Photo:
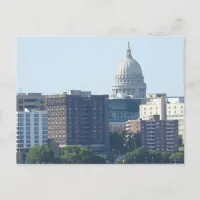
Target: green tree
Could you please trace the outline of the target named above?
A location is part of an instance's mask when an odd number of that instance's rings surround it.
[[[123,136],[124,143],[123,146],[123,154],[128,153],[126,152],[131,152],[136,148],[136,144],[134,135],[130,133],[124,133]]]
[[[123,134],[115,133],[111,133],[110,136],[110,143],[112,152],[114,152],[118,154],[121,154],[123,152],[124,144],[124,136]]]
[[[171,161],[175,163],[184,163],[184,152],[175,152],[177,153],[173,153],[170,157]]]
[[[134,135],[136,147],[137,148],[141,147],[141,134],[139,133],[135,134]]]
[[[165,163],[170,163],[170,159],[171,153],[169,152],[163,152],[162,155],[162,161],[160,162]]]
[[[184,144],[182,135],[178,135],[178,143],[179,147],[184,147]]]
[[[102,156],[98,155],[92,155],[90,156],[86,159],[84,161],[85,165],[86,163],[89,164],[105,164],[106,163],[106,159]]]
[[[95,155],[93,151],[88,148],[84,147],[65,147],[61,149],[61,154],[60,158],[62,162],[62,163],[81,164],[90,164],[97,163],[99,164],[106,163],[106,159],[104,157],[97,155]]]
[[[118,156],[114,153],[112,153],[108,155],[107,156],[106,158],[108,162],[113,163],[117,157]]]
[[[151,162],[154,163],[161,163],[162,159],[162,153],[158,151],[153,151],[150,156],[151,158]]]
[[[148,149],[140,147],[141,148],[137,148],[131,152],[128,152],[125,156],[125,163],[145,163],[149,161],[150,156],[148,150]]]
[[[37,146],[30,148],[30,149],[28,153],[28,159],[30,162],[31,163],[49,163],[53,162],[54,158],[54,154],[53,153],[49,148],[48,146]]]

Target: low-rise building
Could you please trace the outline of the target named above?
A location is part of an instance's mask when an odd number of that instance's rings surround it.
[[[122,133],[126,132],[126,122],[121,122],[115,121],[117,122],[112,121],[114,122],[110,122],[110,132],[113,133]]]
[[[141,132],[141,120],[130,120],[126,122],[126,132],[133,134],[137,134]]]

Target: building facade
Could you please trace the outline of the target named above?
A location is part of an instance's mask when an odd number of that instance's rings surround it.
[[[166,94],[162,93],[159,93],[155,94],[148,94],[146,101],[146,103],[140,105],[140,118],[143,120],[149,119],[149,116],[158,115],[159,115],[161,120],[167,119],[166,118]]]
[[[25,108],[30,109],[28,110],[33,110],[42,111],[46,110],[45,103],[45,96],[40,93],[27,93],[29,94],[23,93],[18,93],[17,96],[17,111],[21,111],[23,112]]]
[[[140,104],[144,103],[145,101],[145,99],[109,99],[110,109],[110,122],[125,122],[129,120],[135,120],[139,118],[139,112]]]
[[[154,118],[150,119],[152,120],[142,120],[141,123],[141,143],[143,147],[148,148],[149,151],[153,151],[170,152],[177,152],[178,150],[178,120],[161,120]]]
[[[17,112],[17,152],[23,152],[27,153],[30,148],[35,146],[38,145],[42,146],[43,145],[47,145],[48,135],[48,116],[46,111],[30,111],[26,108],[25,111],[21,111]]]
[[[167,97],[166,94],[161,93],[159,94],[149,94],[145,104],[141,104],[140,107],[140,118],[143,120],[145,120],[149,118],[149,116],[158,115],[159,115],[161,120],[178,120],[179,122],[179,131],[178,131],[180,135],[184,136],[184,98],[182,97]]]
[[[183,140],[184,138],[184,98],[182,97],[171,97],[167,98],[167,103],[166,107],[167,105],[166,112],[166,119],[169,120],[178,120],[179,122],[179,134],[183,136]]]
[[[131,52],[130,45],[128,42],[128,48],[126,54],[126,58],[119,64],[115,78],[115,81],[112,87],[112,93],[111,97],[114,98],[128,98],[126,97],[133,98],[146,98],[146,84],[144,81],[144,79],[141,67],[139,63],[133,58]]]
[[[126,122],[110,122],[110,132],[113,133],[121,133],[119,134],[126,132]]]
[[[139,120],[130,120],[126,122],[126,132],[133,134],[139,134],[141,131],[141,122],[143,121]]]
[[[59,143],[60,146],[71,145],[81,145],[89,147],[98,151],[109,151],[110,146],[109,125],[109,106],[108,95],[92,95],[88,92],[78,91],[72,91],[59,95],[52,95],[46,97],[46,103],[48,110],[48,128],[49,138],[55,139],[55,141]]]

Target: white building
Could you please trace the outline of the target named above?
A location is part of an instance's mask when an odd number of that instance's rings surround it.
[[[158,115],[160,116],[160,120],[178,120],[179,122],[179,134],[184,135],[184,97],[166,97],[166,94],[162,93],[158,94],[149,94],[147,98],[146,104],[141,104],[140,107],[140,118],[143,120],[148,120],[149,118],[149,116]]]
[[[26,111],[21,111],[17,113],[17,139],[17,151],[20,152],[27,152],[29,148],[33,147],[37,145],[47,145],[48,133],[48,120],[47,111],[30,111],[26,109],[24,110]]]
[[[158,94],[148,94],[146,101],[146,104],[141,104],[140,107],[140,118],[143,120],[148,120],[149,118],[149,116],[158,115],[160,115],[160,120],[164,120],[165,119],[166,111],[166,94],[162,93]]]
[[[116,76],[115,77],[115,82],[112,87],[112,93],[111,98],[128,98],[126,97],[133,98],[146,98],[146,84],[144,81],[144,79],[141,67],[139,63],[132,57],[131,51],[129,43],[128,42],[128,46],[126,58],[119,64]]]
[[[184,98],[180,97],[168,97],[167,100],[166,117],[167,120],[179,120],[179,133],[180,135],[184,135]]]

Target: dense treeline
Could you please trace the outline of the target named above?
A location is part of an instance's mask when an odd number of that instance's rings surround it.
[[[73,164],[94,164],[117,163],[132,164],[155,163],[184,163],[184,151],[175,153],[152,151],[154,152],[150,152],[145,148],[141,148],[141,141],[140,134],[133,135],[129,133],[124,133],[120,134],[116,133],[111,133],[110,138],[111,146],[111,150],[110,154],[104,155],[99,155],[94,152],[90,149],[85,147],[78,147],[72,146],[74,147],[67,146],[60,149],[60,156],[55,158],[53,151],[47,146],[37,146],[30,148],[29,152],[28,152],[26,160],[30,163],[34,164],[41,163],[47,164],[48,163]],[[183,142],[181,137],[179,137],[179,146],[183,148]],[[24,159],[22,162],[23,163],[27,162]]]

